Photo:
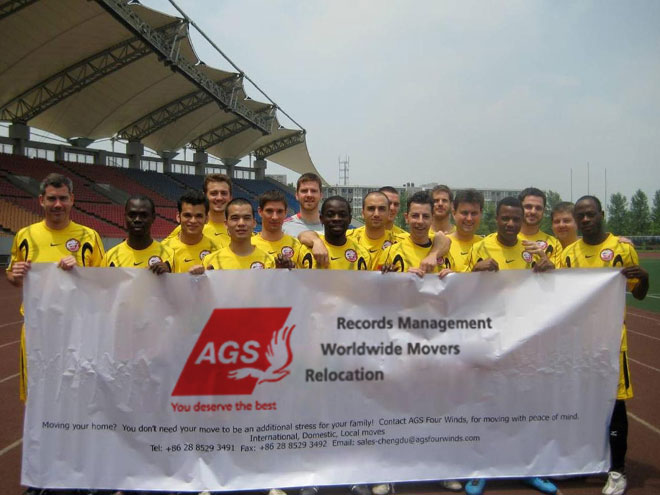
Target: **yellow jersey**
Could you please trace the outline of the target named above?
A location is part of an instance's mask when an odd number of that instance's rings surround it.
[[[442,232],[446,235],[449,235],[455,233],[456,231],[456,226],[452,224],[450,230],[446,232]],[[432,226],[429,229],[429,236],[432,240],[433,239],[437,231],[434,230]]]
[[[99,234],[94,230],[71,221],[68,226],[60,230],[54,230],[47,227],[44,220],[21,229],[14,238],[11,251],[11,258],[7,271],[11,271],[12,265],[16,262],[30,261],[34,263],[54,263],[69,255],[74,256],[79,266],[100,266],[105,251]]]
[[[174,251],[170,248],[157,241],[153,240],[147,248],[140,250],[133,249],[124,241],[108,251],[103,259],[101,267],[119,267],[147,269],[155,263],[164,262],[170,267],[171,272],[175,272]]]
[[[335,270],[368,270],[371,265],[371,259],[368,251],[357,243],[354,239],[347,237],[346,243],[341,246],[336,246],[327,242],[324,235],[318,235],[324,243],[328,251],[329,261],[328,269]],[[312,254],[311,249],[303,245],[301,263],[302,268],[313,269],[320,269]]]
[[[481,241],[484,237],[477,235],[473,235],[471,239],[467,241],[461,240],[454,233],[448,236],[451,240],[451,244],[449,252],[451,260],[453,260],[453,264],[449,267],[456,272],[463,272],[468,271],[468,268],[470,260],[471,251],[474,244]]]
[[[55,263],[70,255],[74,257],[78,265],[91,267],[100,266],[105,253],[101,238],[95,230],[76,223],[72,221],[63,229],[55,230],[48,228],[44,220],[20,229],[14,238],[11,251],[11,258],[7,271],[11,271],[14,263],[29,261],[35,263]],[[21,328],[19,359],[19,398],[25,402],[27,394],[27,361],[25,341],[25,325]],[[24,309],[21,303],[20,314],[24,316]]]
[[[171,248],[174,252],[174,268],[173,272],[178,273],[186,273],[194,266],[203,264],[203,259],[208,255],[216,251],[220,248],[212,239],[206,236],[202,236],[202,239],[197,243],[193,245],[186,244],[178,237],[169,237],[162,242],[163,246]]]
[[[430,238],[427,243],[423,245],[416,244],[409,235],[391,246],[386,250],[382,252],[376,264],[376,269],[380,269],[383,265],[388,264],[395,266],[400,273],[406,272],[411,268],[418,268],[425,257],[427,257],[433,245],[433,242]],[[435,273],[446,267],[450,267],[451,262],[449,255],[439,262],[431,272]]]
[[[500,243],[497,237],[497,232],[489,235],[473,245],[471,252],[467,271],[471,271],[478,262],[491,258],[497,262],[500,270],[509,269],[532,269],[536,262],[533,255],[525,250],[520,237],[514,246],[506,246]]]
[[[268,241],[263,238],[260,233],[253,236],[251,240],[252,244],[270,255],[275,259],[280,254],[284,257],[292,260],[296,268],[300,268],[300,256],[302,245],[298,239],[289,235],[284,234],[280,240],[276,241]]]
[[[203,235],[211,239],[218,248],[219,249],[228,246],[231,240],[228,234],[226,226],[224,222],[218,223],[209,220],[204,226],[203,231]],[[167,237],[165,240],[172,238],[178,238],[181,228],[179,224]]]
[[[395,236],[400,235],[407,235],[409,234],[405,229],[401,228],[396,225],[393,225],[391,230],[392,232]]]
[[[366,231],[366,227],[360,227],[360,228],[348,230],[346,233],[347,238],[349,238],[355,241],[362,247],[368,251],[371,261],[371,265],[368,267],[370,271],[376,269],[376,264],[382,251],[387,249],[393,244],[397,242],[397,240],[392,230],[385,230],[383,235],[376,239],[373,239],[368,236]]]
[[[559,267],[561,263],[562,255],[561,257],[562,247],[560,241],[551,235],[539,230],[535,235],[526,235],[521,232],[518,235],[519,239],[536,242],[545,252],[549,260],[557,267]]]
[[[204,259],[204,267],[213,270],[227,269],[232,270],[255,269],[275,269],[275,260],[273,256],[255,246],[253,253],[247,256],[241,256],[234,253],[230,247],[224,247]]]
[[[608,233],[607,238],[600,244],[594,245],[586,244],[582,238],[565,248],[562,254],[562,268],[585,268],[624,267],[638,265],[639,259],[635,249],[632,245],[620,242],[618,237]],[[625,321],[622,328],[620,355],[620,365],[619,382],[617,392],[617,399],[625,400],[634,397],[630,377],[627,354],[627,331]],[[626,282],[630,291],[639,283],[639,279],[631,279]]]

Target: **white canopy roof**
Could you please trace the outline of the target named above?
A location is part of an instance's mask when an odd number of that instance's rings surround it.
[[[223,159],[239,159],[251,153],[279,164],[298,173],[317,172],[309,156],[303,129],[282,129],[277,119],[277,110],[274,105],[253,100],[246,95],[241,74],[208,67],[199,60],[188,36],[188,23],[182,19],[121,0],[42,0],[37,1],[17,0],[0,5],[0,120],[26,123],[66,138],[87,138],[95,140],[114,136],[139,141],[157,152],[178,150],[187,144]]]

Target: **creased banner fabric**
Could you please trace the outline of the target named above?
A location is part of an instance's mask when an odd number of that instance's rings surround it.
[[[624,278],[615,270],[574,270],[540,274],[523,271],[451,275],[445,279],[367,272],[291,271],[229,271],[157,276],[145,270],[77,268],[68,274],[49,264],[32,268],[24,289],[29,378],[21,482],[33,487],[187,491],[223,490],[415,480],[574,474],[606,471],[609,464],[607,432],[618,380],[618,357],[624,310]]]

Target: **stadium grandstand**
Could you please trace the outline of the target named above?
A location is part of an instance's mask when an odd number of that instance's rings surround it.
[[[72,219],[96,229],[111,246],[124,237],[123,205],[130,194],[145,194],[155,201],[158,217],[152,228],[154,237],[165,237],[175,226],[176,200],[187,188],[201,189],[205,174],[217,171],[231,176],[234,183],[234,196],[248,198],[255,207],[258,194],[277,187],[284,192],[293,212],[299,208],[291,189],[266,176],[267,160],[276,163],[296,173],[317,172],[306,146],[306,132],[242,71],[174,4],[182,17],[171,16],[129,0],[10,0],[0,4],[0,119],[7,132],[0,136],[0,254],[8,254],[6,238],[22,227],[42,218],[37,198],[39,181],[52,171],[64,174],[73,180],[75,199]],[[225,59],[232,72],[211,67],[198,58],[189,35],[194,27]],[[267,101],[261,102],[245,93],[248,84]],[[41,129],[56,138],[47,141],[35,139]],[[282,116],[294,124],[290,129],[279,123]],[[125,146],[125,152],[115,151],[115,145]],[[249,167],[240,164],[249,156]],[[98,145],[112,143],[112,150]]]

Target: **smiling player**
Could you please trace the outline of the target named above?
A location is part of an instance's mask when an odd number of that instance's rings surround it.
[[[287,206],[287,202],[283,193],[277,190],[272,190],[266,192],[259,197],[259,203],[258,212],[262,219],[262,231],[258,234],[252,237],[252,244],[256,246],[276,258],[281,257],[291,260],[296,268],[300,266],[300,260],[301,244],[298,239],[284,233],[282,229],[283,223],[286,216]]]
[[[126,240],[109,250],[104,257],[101,266],[108,267],[125,267],[147,269],[158,275],[173,271],[174,261],[174,251],[170,248],[165,246],[151,237],[151,227],[155,219],[155,205],[151,199],[142,195],[133,195],[127,200],[125,206],[125,222],[128,236]]]
[[[621,273],[628,281],[628,289],[637,300],[644,299],[649,289],[649,273],[639,265],[638,256],[632,244],[621,242],[619,238],[605,231],[605,216],[600,202],[595,196],[583,196],[575,203],[574,212],[575,221],[583,236],[567,248],[563,254],[563,266],[569,268],[595,268],[608,267],[621,268]],[[627,448],[628,423],[625,401],[633,397],[627,353],[627,329],[624,321],[621,337],[619,381],[615,405],[609,425],[611,464],[607,482],[602,491],[603,495],[622,495],[625,491],[628,483],[625,474],[625,459]]]
[[[179,234],[175,237],[168,237],[162,244],[173,249],[175,254],[174,271],[180,273],[202,274],[204,270],[203,265],[203,258],[220,248],[211,238],[204,235],[203,231],[208,218],[209,202],[205,195],[199,191],[188,191],[180,197],[177,203],[177,219],[180,225]]]

